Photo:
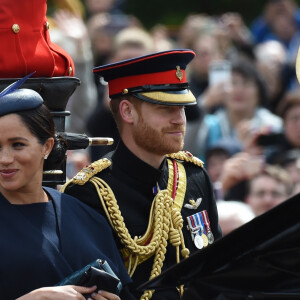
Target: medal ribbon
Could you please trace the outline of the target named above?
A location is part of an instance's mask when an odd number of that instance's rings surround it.
[[[203,233],[204,228],[204,224],[201,217],[201,213],[199,212],[195,214],[187,217],[187,221],[188,221],[189,227],[192,231],[193,232],[197,231],[192,229],[197,229],[199,228]]]
[[[205,225],[201,212],[199,213],[198,214],[199,218],[200,216],[200,221],[203,228],[203,233],[206,234],[206,230]]]
[[[198,226],[196,227],[200,227],[200,236],[203,232],[203,226],[201,222],[201,220],[199,216],[199,214],[201,215],[199,212],[197,213],[192,216],[195,221],[195,222]]]
[[[205,226],[207,227],[207,231],[211,231],[210,224],[207,212],[208,211],[204,210],[200,212],[202,213],[201,214],[203,218]]]
[[[201,211],[201,214],[204,220],[205,225],[207,230],[207,235],[209,244],[211,244],[215,241],[214,240],[213,234],[210,227],[210,224],[207,212],[208,211],[205,210]]]

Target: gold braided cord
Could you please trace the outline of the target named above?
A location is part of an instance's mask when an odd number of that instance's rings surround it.
[[[128,270],[130,277],[132,277],[135,271],[137,266],[138,266],[139,262],[139,256],[135,256],[134,263],[134,265],[132,267],[128,268]],[[130,254],[130,258],[128,259],[132,259],[133,255],[132,257],[132,254]]]
[[[180,260],[179,251],[179,247],[181,243],[182,248],[181,253],[184,258],[189,257],[189,250],[185,246],[182,230],[183,224],[183,220],[181,214],[181,210],[183,203],[186,191],[186,173],[183,165],[179,162],[175,161],[176,166],[177,164],[178,176],[178,185],[176,190],[175,199],[173,199],[173,202],[171,220],[172,220],[169,234],[169,238],[171,243],[176,249],[176,253],[177,264]],[[174,169],[172,160],[167,159],[169,171],[169,179],[167,188],[171,196],[173,192],[174,173]]]
[[[132,277],[138,265],[150,257],[154,255],[154,260],[149,280],[157,276],[161,273],[165,256],[168,239],[170,239],[170,243],[176,248],[176,261],[180,263],[180,246],[182,247],[181,254],[184,258],[189,256],[189,251],[185,246],[182,230],[183,224],[183,220],[180,212],[185,194],[186,182],[186,177],[184,167],[177,161],[179,176],[179,184],[175,198],[171,198],[173,187],[173,171],[172,163],[168,162],[169,166],[169,180],[167,189],[159,191],[153,200],[149,216],[148,225],[145,234],[141,237],[136,236],[132,238],[127,229],[115,197],[114,193],[106,182],[100,178],[93,175],[110,166],[111,162],[106,159],[93,163],[79,172],[74,178],[64,185],[63,190],[72,182],[76,184],[82,185],[89,181],[92,183],[96,190],[104,210],[111,225],[117,234],[125,248],[120,250],[124,257],[129,259],[126,263],[129,275]],[[192,159],[188,160],[186,152],[168,155],[179,160],[196,162]],[[145,291],[141,298],[143,300],[148,300],[152,297],[154,290],[149,291]],[[183,287],[180,287],[181,292]]]
[[[204,163],[198,158],[192,155],[190,152],[186,151],[179,151],[179,152],[168,154],[167,157],[170,158],[184,161],[193,163],[194,164],[202,168],[203,168]]]
[[[153,213],[150,217],[149,223],[153,223],[153,215],[155,216],[154,221],[153,231],[153,235],[151,240],[149,244],[145,246],[140,246],[139,238],[136,242],[131,237],[126,227],[118,205],[112,190],[110,188],[105,181],[97,177],[93,177],[90,181],[94,184],[111,225],[115,230],[119,237],[122,243],[129,249],[131,253],[145,255],[153,254],[157,246],[158,241],[161,235],[162,225],[160,222],[155,221],[156,217],[158,219],[162,215],[164,210],[171,211],[168,209],[169,201],[165,201],[170,198],[166,190],[160,191],[154,199],[154,209]]]
[[[60,190],[63,194],[68,185],[69,186],[72,183],[80,185],[84,185],[87,182],[96,174],[107,168],[111,165],[111,161],[107,158],[103,158],[92,163],[88,166],[85,167],[81,170],[70,180],[64,184]]]
[[[130,252],[129,257],[128,272],[130,276],[131,277],[132,277],[135,271],[137,266],[138,266],[139,260],[139,256],[135,255],[134,257],[132,252],[131,254]],[[136,235],[134,238],[134,242],[137,242],[138,238]],[[132,262],[134,259],[134,263],[132,266]]]
[[[172,215],[180,213],[176,210],[171,209],[173,201],[167,190],[162,190],[158,192],[153,201],[150,215],[149,217],[148,228],[152,228],[152,237],[148,245],[142,245],[145,240],[145,235],[141,238],[136,237],[132,238],[129,233],[126,227],[113,192],[106,182],[97,177],[94,177],[89,180],[95,187],[103,207],[111,225],[114,229],[119,237],[122,243],[130,252],[128,266],[128,272],[132,277],[139,262],[139,257],[155,255],[149,280],[159,275],[161,271],[165,257],[167,242],[170,230],[176,233],[176,238],[171,237],[172,243],[176,243],[179,248],[181,235],[174,228]],[[141,298],[143,300],[149,300],[152,296],[154,292],[153,290],[149,291],[145,291]],[[175,217],[176,227],[182,227],[182,222],[178,222]],[[177,260],[179,263],[179,254]],[[133,255],[135,260],[133,263]]]
[[[71,179],[63,185],[60,189],[60,192],[63,193],[65,192],[65,190],[69,184],[70,186],[71,183],[75,183],[73,181],[73,179]]]
[[[177,184],[175,196],[173,200],[172,212],[171,221],[171,226],[169,234],[169,238],[171,243],[176,249],[176,262],[179,263],[180,261],[180,243],[182,248],[181,255],[185,258],[189,257],[190,252],[188,248],[186,248],[182,231],[183,224],[183,220],[181,214],[181,209],[184,201],[186,190],[186,182],[187,182],[185,169],[182,163],[174,159],[167,159],[169,171],[169,179],[167,188],[169,192],[169,194],[173,195],[174,186],[175,180],[174,182],[175,171],[174,167],[176,164],[177,174]],[[181,296],[183,295],[183,284],[178,289]]]
[[[185,247],[184,239],[182,231],[183,223],[183,219],[180,213],[177,209],[172,209],[172,221],[174,229],[175,231],[176,229],[176,240],[175,237],[173,241],[171,237],[170,236],[170,240],[173,245],[176,246],[181,244],[182,249],[181,251],[181,255],[185,258],[187,258],[188,257],[190,253],[189,249]],[[179,258],[177,262],[179,263]],[[173,243],[174,241],[174,245]]]
[[[172,201],[171,197],[167,197],[168,204],[168,208],[163,211],[164,213],[157,218],[155,218],[155,222],[163,224],[163,228],[160,241],[159,242],[158,247],[156,250],[154,261],[152,268],[151,273],[149,280],[154,278],[158,276],[161,272],[164,260],[165,260],[165,255],[167,246],[168,234],[170,222],[170,212]],[[149,290],[144,292],[140,299],[143,300],[149,300],[152,296],[154,292],[154,290]]]

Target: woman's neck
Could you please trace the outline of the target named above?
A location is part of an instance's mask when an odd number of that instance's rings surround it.
[[[32,191],[24,191],[20,192],[16,191],[10,192],[12,191],[1,191],[1,192],[6,199],[12,204],[21,204],[19,205],[26,204],[30,204],[37,203],[48,202],[49,200],[48,196],[45,191],[41,188],[40,190],[31,192]]]

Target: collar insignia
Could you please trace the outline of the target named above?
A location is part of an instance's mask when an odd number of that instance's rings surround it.
[[[192,199],[190,201],[189,199],[189,204],[187,203],[183,206],[189,209],[197,209],[202,201],[202,198],[198,198],[196,201]]]

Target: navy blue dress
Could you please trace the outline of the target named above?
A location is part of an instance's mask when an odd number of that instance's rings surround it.
[[[0,284],[0,298],[6,300],[15,299],[37,288],[54,285],[75,271],[98,258],[107,260],[113,270],[121,280],[123,285],[127,285],[131,280],[128,275],[113,239],[111,229],[104,218],[100,216],[97,212],[75,198],[52,189],[43,187],[52,200],[46,203],[39,203],[24,205],[14,205],[10,203],[0,194]]]

